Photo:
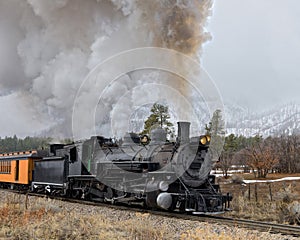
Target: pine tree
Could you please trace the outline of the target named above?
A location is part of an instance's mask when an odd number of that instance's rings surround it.
[[[206,124],[205,130],[207,135],[216,136],[224,136],[225,132],[224,130],[225,126],[225,125],[224,121],[222,117],[222,113],[221,110],[217,109],[213,114],[212,118],[208,125]]]
[[[161,104],[156,103],[152,106],[151,110],[151,114],[147,119],[145,122],[144,127],[144,129],[141,134],[149,134],[152,128],[159,127],[165,130],[168,134],[172,134],[173,132],[172,128],[173,124],[169,121],[170,117],[168,109],[168,106],[161,105]]]
[[[212,118],[208,125],[207,124],[205,128],[206,130],[206,134],[211,136],[210,152],[212,157],[213,161],[217,161],[221,155],[223,148],[225,137],[225,123],[223,119],[221,110],[217,109],[213,114]]]

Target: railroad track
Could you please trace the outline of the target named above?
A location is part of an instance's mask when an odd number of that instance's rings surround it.
[[[300,237],[300,226],[295,226],[282,224],[278,224],[258,221],[242,219],[230,218],[218,216],[204,215],[189,215],[177,213],[164,212],[154,211],[146,211],[152,214],[169,217],[174,217],[183,219],[188,220],[205,222],[236,227],[245,228],[253,230],[257,230],[263,232],[267,232],[276,234],[291,235],[296,237]]]
[[[204,221],[213,223],[226,224],[226,225],[240,227],[249,229],[256,230],[263,232],[276,233],[286,235],[290,235],[298,237],[300,237],[300,228],[299,226],[295,226],[282,224],[278,224],[265,222],[257,221],[242,219],[229,218],[214,216],[208,217],[210,216],[204,216],[202,217]]]
[[[265,232],[277,234],[289,235],[297,237],[300,237],[300,227],[296,226],[281,224],[272,223],[257,221],[242,219],[230,218],[212,215],[192,215],[173,212],[160,211],[154,210],[143,209],[136,207],[131,207],[119,205],[115,205],[104,203],[95,202],[89,201],[85,201],[78,199],[73,199],[39,194],[22,192],[18,191],[8,190],[10,192],[21,194],[27,194],[28,196],[43,197],[47,197],[58,200],[73,203],[95,206],[101,207],[112,208],[116,210],[132,211],[136,212],[147,213],[158,216],[174,218],[186,220],[205,222],[217,224],[243,228]]]

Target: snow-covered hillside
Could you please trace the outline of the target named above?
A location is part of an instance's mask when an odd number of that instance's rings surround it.
[[[295,103],[291,103],[275,108],[271,110],[260,113],[253,113],[246,109],[236,105],[231,104],[229,105],[225,105],[225,115],[227,124],[226,129],[228,134],[232,133],[237,135],[252,136],[257,134],[261,135],[265,137],[270,136],[276,136],[284,134],[300,133],[300,105]]]

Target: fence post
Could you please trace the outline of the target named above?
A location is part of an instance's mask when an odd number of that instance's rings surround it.
[[[251,185],[249,182],[248,189],[248,199],[250,202],[251,198]]]
[[[26,193],[25,204],[25,208],[27,211],[28,207],[28,192]]]
[[[256,202],[258,202],[258,198],[257,189],[257,184],[255,182],[255,198]]]
[[[270,200],[273,201],[272,190],[271,183],[269,183],[269,190],[270,196]]]

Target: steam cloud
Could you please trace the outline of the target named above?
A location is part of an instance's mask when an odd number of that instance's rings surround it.
[[[127,0],[29,0],[10,0],[0,2],[0,58],[0,96],[15,94],[24,101],[24,106],[31,106],[34,110],[35,119],[43,121],[47,131],[54,136],[66,137],[71,135],[71,120],[73,103],[78,89],[88,73],[100,62],[122,51],[140,47],[161,47],[173,49],[188,55],[200,61],[201,52],[203,43],[210,39],[210,35],[205,31],[205,25],[212,6],[212,0],[153,0],[149,1]],[[147,83],[147,76],[151,78],[159,78],[158,74],[146,72],[146,75],[140,74],[135,74],[128,76],[118,82],[119,86],[112,90],[112,95],[119,96],[137,81],[143,79]],[[132,111],[130,97],[123,101],[129,106],[126,110],[116,106],[122,117],[122,111]],[[113,115],[115,106],[111,105],[108,110]],[[106,101],[116,101],[107,97]],[[140,97],[151,97],[144,94]],[[123,128],[120,122],[119,129]],[[102,134],[110,134],[109,131]]]

